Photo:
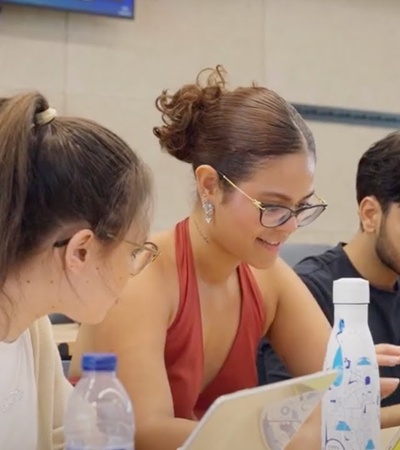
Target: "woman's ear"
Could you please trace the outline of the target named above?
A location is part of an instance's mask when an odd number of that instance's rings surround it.
[[[219,176],[216,170],[212,167],[208,165],[201,165],[195,170],[195,174],[198,192],[201,197],[205,197],[211,201],[217,196],[220,191],[219,180]]]
[[[74,234],[70,240],[66,248],[65,257],[65,267],[69,270],[76,273],[80,272],[84,268],[88,261],[92,258],[92,254],[95,250],[96,242],[93,231],[89,229],[83,229]]]

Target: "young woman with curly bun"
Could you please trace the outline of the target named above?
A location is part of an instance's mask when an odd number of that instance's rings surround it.
[[[130,282],[119,304],[110,313],[104,322],[86,335],[94,349],[115,351],[119,356],[119,375],[133,399],[137,423],[136,445],[138,450],[175,450],[183,443],[212,402],[221,395],[257,385],[256,350],[261,338],[266,335],[293,375],[307,374],[321,369],[331,328],[306,287],[295,274],[278,256],[280,247],[298,227],[310,224],[326,209],[326,203],[314,192],[315,144],[311,131],[293,107],[274,92],[266,88],[253,86],[228,90],[222,67],[201,73],[196,83],[186,85],[171,95],[165,90],[158,98],[156,104],[162,115],[163,124],[154,128],[154,132],[164,150],[179,160],[192,165],[197,189],[197,200],[189,217],[178,223],[175,228],[153,237],[160,249],[160,257],[148,270]],[[80,340],[82,345],[86,338],[83,330]]]

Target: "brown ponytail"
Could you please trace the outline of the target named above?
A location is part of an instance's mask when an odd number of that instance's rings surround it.
[[[48,104],[44,97],[37,93],[26,95],[21,95],[8,99],[1,99],[0,104],[0,187],[1,191],[0,198],[0,287],[4,283],[8,268],[15,264],[18,252],[18,244],[21,239],[21,230],[28,189],[28,185],[32,170],[31,157],[31,151],[35,144],[35,114],[48,109]]]
[[[121,239],[134,220],[139,220],[151,192],[151,181],[146,167],[128,145],[111,131],[94,122],[85,119],[61,117],[39,124],[36,115],[49,109],[49,103],[40,93],[30,93],[0,100],[0,290],[4,285],[8,273],[42,245],[47,244],[56,230],[60,230],[64,224],[84,223],[92,229],[100,240],[110,241],[110,235]]]

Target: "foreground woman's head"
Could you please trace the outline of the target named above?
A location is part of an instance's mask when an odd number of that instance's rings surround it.
[[[155,250],[150,246],[141,247],[148,233],[148,209],[152,185],[146,167],[128,145],[111,131],[94,122],[79,118],[59,117],[41,94],[32,93],[0,100],[0,274],[2,325],[13,316],[17,301],[23,297],[25,302],[40,310],[40,305],[46,305],[79,321],[97,322],[103,318],[107,310],[115,301],[130,274],[134,274],[154,256]],[[28,298],[31,293],[40,298]]]

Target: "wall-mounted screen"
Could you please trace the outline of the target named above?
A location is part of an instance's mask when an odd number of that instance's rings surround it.
[[[134,12],[134,0],[0,0],[0,4],[4,3],[29,6],[43,7],[67,11],[78,12],[108,16],[118,17],[133,18]]]

